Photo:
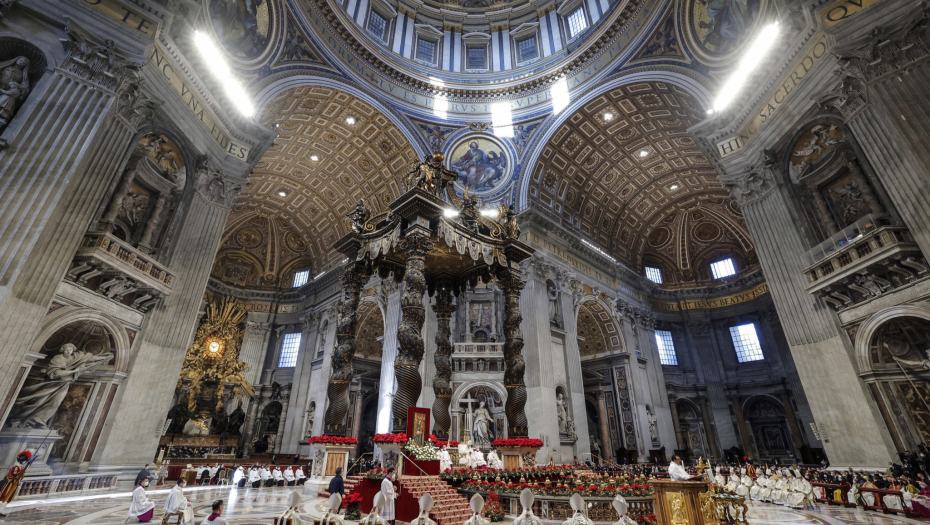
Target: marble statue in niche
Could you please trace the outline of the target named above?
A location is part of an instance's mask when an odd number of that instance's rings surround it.
[[[646,406],[648,424],[649,428],[650,435],[653,442],[659,442],[659,436],[658,429],[657,418],[653,409],[648,403]]]
[[[490,446],[493,440],[493,434],[490,430],[490,425],[493,421],[490,412],[486,407],[485,402],[481,401],[477,409],[474,410],[471,415],[472,423],[472,435],[475,446],[479,448],[485,448]]]
[[[556,403],[559,431],[560,437],[568,440],[575,441],[577,438],[576,428],[572,419],[569,415],[565,402],[564,397],[562,393],[558,393]]]
[[[555,284],[551,281],[547,281],[547,293],[548,299],[550,324],[558,328],[562,328],[562,320],[559,311],[559,293]]]
[[[52,357],[48,366],[40,371],[48,380],[22,389],[12,410],[9,419],[9,426],[16,428],[30,428],[47,429],[50,422],[67,395],[70,386],[84,373],[93,371],[105,365],[114,357],[112,353],[104,352],[96,355],[83,351],[78,351],[75,345],[68,343],[61,347],[60,354]]]
[[[305,436],[309,437],[312,436],[313,427],[315,416],[315,402],[311,402],[308,412],[307,419],[307,423],[305,432]]]
[[[6,128],[29,93],[30,89],[28,69],[30,63],[29,59],[23,56],[19,56],[7,61],[0,63],[0,133]]]

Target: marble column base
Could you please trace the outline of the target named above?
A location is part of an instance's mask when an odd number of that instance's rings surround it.
[[[8,428],[0,432],[0,465],[12,466],[16,461],[17,455],[24,450],[29,450],[35,459],[26,471],[26,477],[52,475],[54,471],[47,465],[48,455],[53,445],[58,441],[64,439],[57,431],[46,429],[20,428]]]

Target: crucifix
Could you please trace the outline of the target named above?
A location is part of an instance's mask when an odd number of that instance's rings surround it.
[[[460,404],[466,404],[464,415],[464,424],[462,428],[461,437],[460,441],[465,442],[471,439],[471,435],[473,424],[472,416],[473,414],[472,403],[479,403],[481,399],[473,398],[469,392],[460,400]]]

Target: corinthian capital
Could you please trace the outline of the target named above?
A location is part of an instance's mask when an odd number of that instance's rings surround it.
[[[208,157],[204,156],[200,162],[196,173],[197,193],[206,200],[214,204],[227,208],[231,208],[242,188],[240,184],[227,178],[219,171]]]
[[[763,198],[773,191],[777,186],[773,170],[774,158],[770,152],[765,151],[759,164],[750,168],[744,173],[734,178],[723,181],[723,185],[729,190],[731,197],[741,206],[753,203]]]

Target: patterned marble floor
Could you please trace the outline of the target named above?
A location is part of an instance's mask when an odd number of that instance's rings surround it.
[[[115,493],[106,495],[77,498],[62,498],[37,502],[18,501],[8,508],[10,514],[5,518],[0,519],[0,523],[40,525],[113,525],[125,523],[130,498],[128,493]],[[223,515],[234,525],[269,524],[285,509],[291,489],[282,487],[253,490],[249,488],[235,490],[226,488],[193,489],[185,491],[195,511],[195,525],[199,524],[210,511],[210,506],[215,499],[227,500],[227,508]],[[823,506],[817,511],[790,509],[769,504],[754,504],[749,513],[749,524],[754,525],[927,525],[930,520],[918,520],[860,510]],[[325,498],[305,498],[300,510],[302,519],[309,521],[324,514],[326,505]],[[151,490],[148,496],[156,502],[156,512],[151,524],[159,524],[168,490]],[[502,525],[507,525],[512,520],[506,520]]]

